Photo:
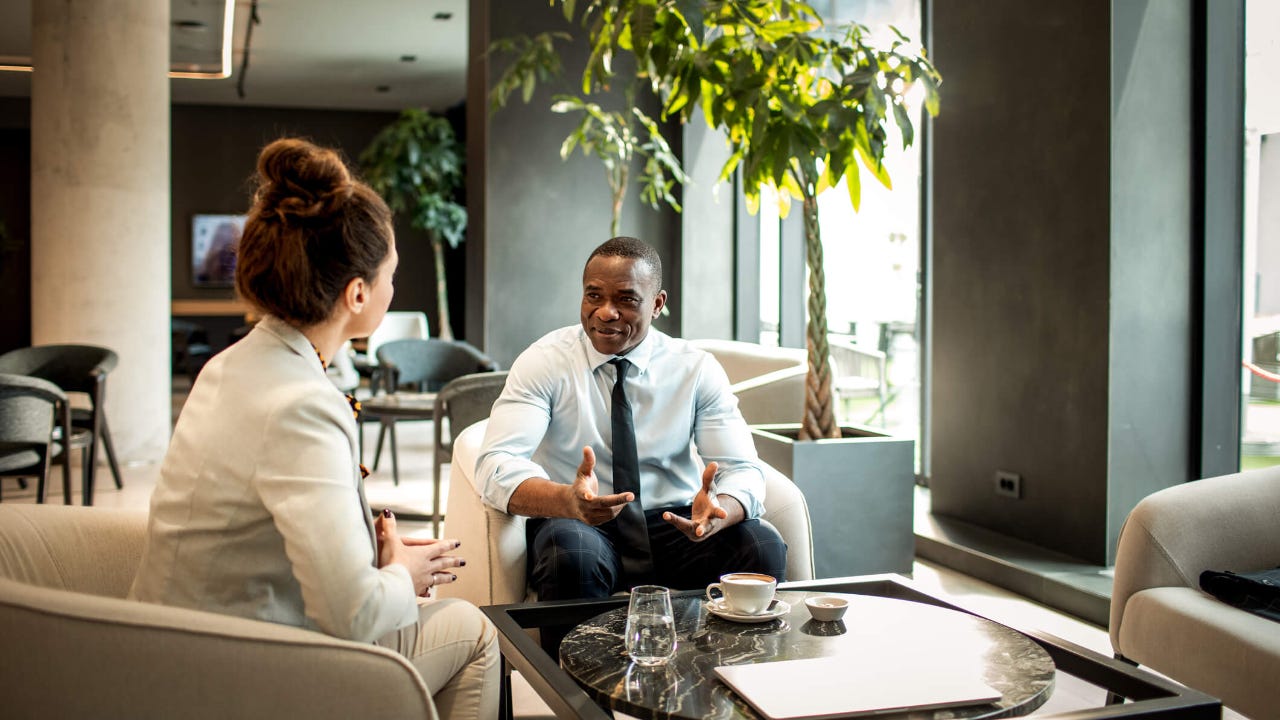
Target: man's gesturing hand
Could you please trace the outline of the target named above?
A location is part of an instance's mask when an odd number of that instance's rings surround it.
[[[713,496],[710,491],[711,485],[718,467],[718,463],[712,462],[707,464],[702,475],[702,485],[692,504],[691,517],[687,519],[669,512],[663,513],[663,519],[680,530],[692,541],[699,542],[706,539],[720,530],[741,520],[745,513],[737,501],[729,496]],[[721,503],[721,498],[732,505],[732,514]]]
[[[633,493],[628,492],[598,497],[598,480],[594,472],[595,458],[593,450],[589,446],[583,448],[583,460],[579,467],[571,489],[573,501],[572,511],[574,517],[590,525],[599,525],[611,520],[619,514],[626,503],[633,501],[635,497]]]

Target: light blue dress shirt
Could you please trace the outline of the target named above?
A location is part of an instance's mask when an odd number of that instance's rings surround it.
[[[650,327],[645,339],[625,356],[632,364],[625,386],[633,411],[640,465],[642,506],[646,509],[689,505],[700,488],[703,463],[714,461],[720,465],[711,492],[730,495],[741,503],[749,519],[763,514],[764,483],[749,428],[739,412],[725,372],[710,354]],[[617,371],[607,362],[615,356],[597,353],[579,324],[551,332],[533,344],[514,361],[503,392],[492,409],[475,475],[486,503],[504,512],[519,483],[533,476],[571,485],[581,462],[583,446],[591,446],[596,456],[595,470],[601,495],[613,493],[612,468],[611,394]]]

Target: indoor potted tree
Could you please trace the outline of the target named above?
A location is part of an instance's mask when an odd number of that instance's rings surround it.
[[[618,55],[633,54],[636,77],[648,82],[663,104],[662,118],[690,122],[699,107],[708,124],[723,131],[733,152],[720,173],[722,182],[740,168],[749,208],[756,211],[764,188],[775,190],[783,217],[789,214],[793,199],[802,202],[809,290],[807,336],[809,370],[801,439],[840,438],[835,418],[829,354],[825,272],[817,200],[820,192],[845,182],[852,206],[859,209],[862,170],[889,188],[892,181],[883,163],[890,121],[898,125],[904,145],[913,144],[915,133],[907,106],[907,92],[919,84],[928,113],[937,114],[940,77],[922,50],[899,32],[886,50],[870,44],[868,29],[854,22],[830,28],[810,6],[793,0],[591,0],[559,0],[565,17],[586,27],[591,54],[582,75],[583,92],[601,91],[614,83]],[[529,99],[537,82],[559,71],[553,41],[565,33],[548,33],[501,47],[524,49],[495,86],[495,103],[519,87]],[[576,136],[571,135],[564,147],[571,149]]]
[[[803,213],[808,280],[807,375],[803,423],[788,434],[782,427],[756,433],[761,456],[785,472],[813,499],[815,548],[833,562],[825,568],[822,556],[816,559],[821,574],[910,569],[914,452],[912,441],[883,437],[843,437],[835,418],[827,327],[825,274],[817,195],[844,182],[853,208],[860,207],[862,172],[889,187],[891,180],[883,162],[891,122],[896,124],[906,146],[916,137],[906,104],[909,90],[919,86],[927,112],[937,114],[940,77],[921,49],[897,31],[886,49],[872,45],[867,28],[854,23],[829,28],[810,6],[794,0],[592,0],[585,2],[561,1],[565,17],[586,27],[592,52],[583,75],[583,89],[607,87],[619,53],[633,53],[637,75],[648,81],[663,103],[663,117],[690,122],[698,108],[708,124],[724,132],[732,152],[720,175],[724,181],[737,169],[751,210],[757,210],[764,187],[776,191],[784,217],[798,199]],[[879,522],[874,526],[849,522],[848,513],[860,504],[875,507]],[[868,567],[841,563],[849,547],[875,548]],[[869,482],[849,482],[852,468],[858,468]]]
[[[557,113],[581,113],[581,119],[563,142],[560,149],[561,158],[566,161],[574,150],[580,148],[584,155],[593,155],[602,163],[611,195],[611,236],[619,235],[621,214],[635,160],[643,160],[638,177],[641,188],[641,200],[656,210],[664,203],[679,213],[682,209],[674,190],[675,184],[689,182],[680,161],[672,151],[658,124],[637,106],[634,95],[641,87],[637,76],[629,81],[622,95],[623,109],[611,110],[582,96],[563,94],[554,95],[551,110]],[[532,37],[519,36],[497,40],[490,46],[490,52],[516,52],[516,56],[495,83],[490,93],[490,109],[495,112],[505,106],[511,94],[520,89],[524,103],[530,102],[536,83],[559,76],[562,66],[555,45],[555,41],[572,39],[567,33],[547,32]],[[588,79],[584,84],[587,93],[591,94],[591,84]]]
[[[453,339],[448,310],[448,295],[443,242],[454,248],[463,240],[467,224],[467,211],[454,200],[464,181],[464,148],[456,139],[452,126],[446,119],[422,109],[405,109],[397,119],[377,134],[359,157],[366,182],[387,201],[393,212],[407,213],[412,227],[426,232],[432,247],[436,278],[438,318],[435,335],[443,339]]]

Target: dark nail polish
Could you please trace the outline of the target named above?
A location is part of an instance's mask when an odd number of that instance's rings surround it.
[[[393,517],[392,516],[392,511],[388,508],[384,508],[382,511],[382,515],[387,518]]]
[[[456,582],[457,578],[456,574],[451,574],[451,580]]]
[[[460,568],[461,566],[466,566],[466,561],[464,560],[460,560],[459,563]]]

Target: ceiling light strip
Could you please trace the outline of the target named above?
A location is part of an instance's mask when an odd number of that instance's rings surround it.
[[[217,70],[199,71],[195,70],[177,71],[170,71],[167,77],[189,79],[224,79],[230,77],[232,73],[231,59],[234,25],[234,10],[235,0],[224,0],[224,18],[219,66]],[[0,72],[33,72],[31,58],[19,56],[0,56]]]
[[[232,73],[231,57],[234,26],[234,10],[235,0],[224,0],[224,15],[219,68],[215,71],[169,71],[169,78],[202,79],[224,79],[230,77]]]

